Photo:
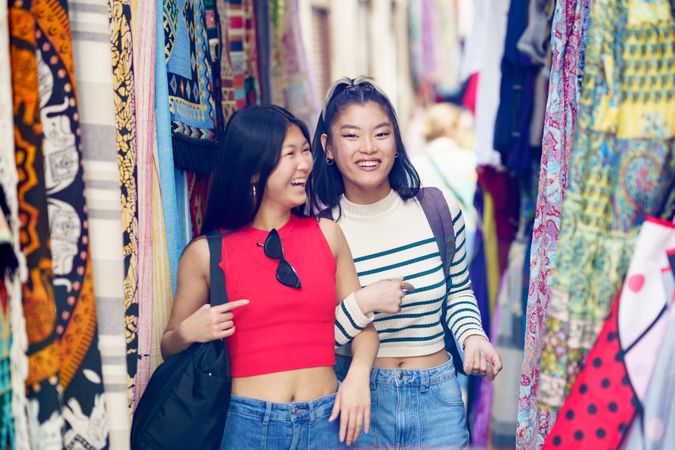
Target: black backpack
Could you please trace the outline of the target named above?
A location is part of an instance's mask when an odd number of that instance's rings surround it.
[[[433,186],[420,189],[416,197],[419,201],[434,235],[440,254],[449,290],[451,289],[449,274],[453,257],[455,253],[455,237],[451,214],[447,203],[441,191]],[[455,369],[457,373],[465,374],[462,359],[455,340],[445,320],[447,308],[447,303],[442,302],[442,318],[441,322],[444,332],[445,348],[452,356]],[[318,216],[333,220],[331,209],[323,209]]]
[[[148,450],[219,449],[222,440],[231,391],[230,365],[225,344],[219,340],[206,343],[194,343],[186,350],[170,357],[159,366],[152,375],[133,416],[131,432],[131,450]],[[224,275],[218,264],[221,256],[222,234],[207,235],[210,254],[210,303],[214,306],[228,302],[224,281]]]

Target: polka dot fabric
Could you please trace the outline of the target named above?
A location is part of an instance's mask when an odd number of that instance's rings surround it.
[[[618,336],[618,325],[617,316],[620,294],[619,294],[596,342],[586,359],[584,367],[576,379],[571,392],[566,400],[544,445],[543,449],[617,449],[621,444],[625,434],[636,413],[638,404],[625,367],[623,354]]]

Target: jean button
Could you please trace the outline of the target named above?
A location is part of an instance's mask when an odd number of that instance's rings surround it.
[[[403,375],[401,372],[398,376],[399,379],[403,379]]]

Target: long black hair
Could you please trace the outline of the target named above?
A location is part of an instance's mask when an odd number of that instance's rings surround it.
[[[353,104],[363,105],[370,101],[383,108],[393,126],[396,149],[398,153],[388,177],[391,187],[404,199],[409,199],[417,195],[420,187],[420,179],[407,154],[403,143],[395,111],[387,96],[370,78],[360,77],[355,79],[343,78],[335,82],[329,90],[325,100],[323,109],[318,121],[312,143],[314,166],[311,179],[308,185],[310,206],[311,211],[315,213],[325,208],[332,208],[339,204],[340,197],[344,194],[344,182],[336,164],[328,164],[324,150],[321,144],[321,134],[326,134],[328,138],[326,143],[331,144],[332,139],[330,128],[345,108]]]
[[[254,218],[260,207],[268,177],[279,161],[282,145],[289,129],[293,125],[297,126],[309,143],[310,137],[306,125],[284,108],[272,105],[249,106],[233,114],[227,123],[220,155],[212,173],[205,216],[201,229],[202,236],[221,228],[233,230],[249,224]],[[302,215],[303,207],[292,210],[297,215]]]

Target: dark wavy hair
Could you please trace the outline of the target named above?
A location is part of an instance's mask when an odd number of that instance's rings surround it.
[[[230,230],[237,229],[250,223],[254,218],[260,207],[268,177],[279,161],[282,146],[291,125],[297,125],[309,143],[310,137],[306,124],[283,108],[271,105],[245,107],[231,116],[226,126],[221,152],[212,173],[205,215],[200,234],[204,235],[222,228]],[[292,209],[294,214],[303,216],[304,206]],[[255,184],[256,196],[252,195]],[[252,181],[257,175],[257,182]]]
[[[417,195],[420,187],[420,179],[408,156],[403,143],[395,111],[387,96],[370,78],[360,77],[355,79],[343,78],[335,82],[327,93],[323,109],[318,121],[312,142],[312,147],[314,166],[311,179],[308,185],[310,210],[315,213],[326,208],[332,208],[339,204],[340,197],[344,194],[344,185],[342,176],[338,169],[336,164],[328,165],[325,153],[321,143],[321,134],[326,134],[329,145],[332,139],[330,128],[344,110],[349,106],[355,104],[363,105],[369,102],[373,102],[383,108],[392,124],[394,131],[395,144],[398,155],[388,176],[391,187],[404,199],[409,199]]]

